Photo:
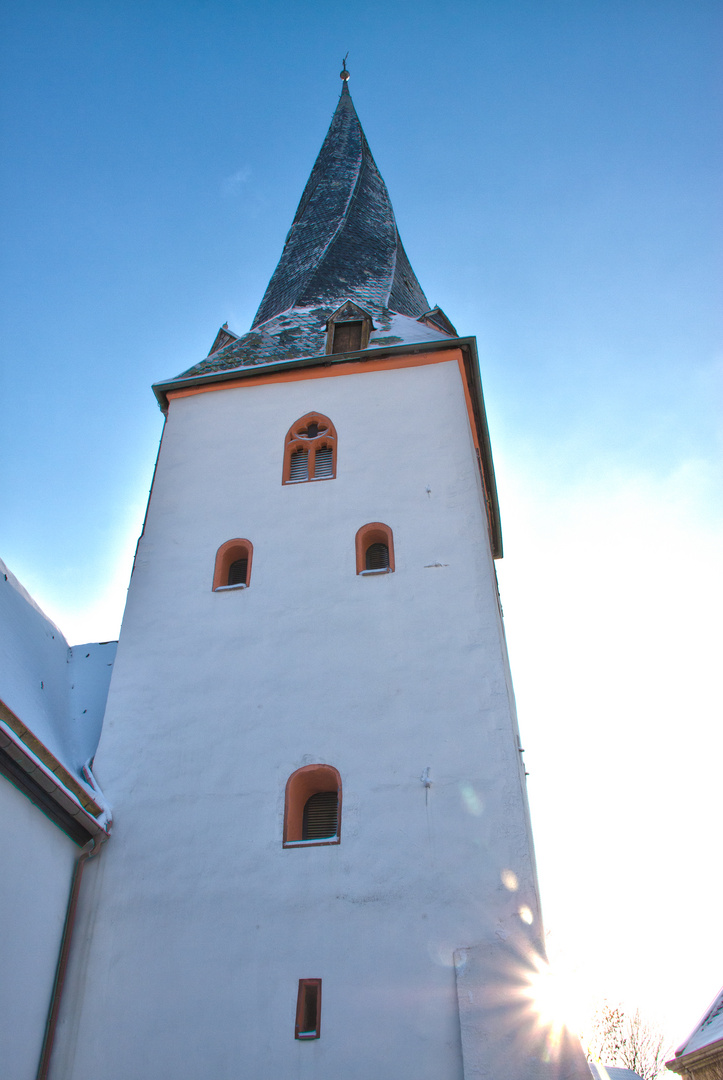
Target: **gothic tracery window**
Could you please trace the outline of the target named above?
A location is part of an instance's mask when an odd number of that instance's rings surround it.
[[[310,413],[293,423],[286,436],[284,451],[284,460],[282,482],[285,484],[336,478],[336,454],[337,440],[335,428],[328,418],[316,413]]]

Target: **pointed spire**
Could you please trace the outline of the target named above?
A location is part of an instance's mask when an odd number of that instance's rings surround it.
[[[345,56],[341,76],[344,85],[326,137],[304,191],[281,256],[255,318],[252,330],[288,309],[330,305],[334,307],[349,298],[370,311],[390,310],[417,319],[430,308],[409,262],[400,239],[387,189],[374,161],[349,93]]]
[[[280,258],[249,332],[239,337],[226,328],[220,330],[208,356],[178,377],[184,379],[259,365],[325,355],[329,348],[329,324],[343,310],[360,310],[367,334],[364,349],[441,340],[457,334],[440,309],[431,309],[409,262],[400,239],[387,189],[374,161],[349,93],[345,56],[340,75],[343,83],[340,98],[326,137],[305,188]]]

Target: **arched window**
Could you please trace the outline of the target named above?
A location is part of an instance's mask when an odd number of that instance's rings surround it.
[[[223,544],[218,550],[216,556],[213,581],[213,591],[224,591],[249,587],[253,552],[253,546],[249,540],[243,539],[232,539]]]
[[[358,575],[367,575],[393,572],[395,568],[393,540],[393,535],[390,527],[380,522],[374,522],[361,527],[356,534],[356,571]]]
[[[287,781],[286,790],[283,840],[283,847],[310,846],[339,843],[341,822],[341,781],[338,771],[332,766],[321,764],[303,766],[291,775]]]
[[[285,441],[282,482],[286,484],[314,480],[334,479],[336,472],[336,454],[337,440],[335,428],[328,418],[316,413],[309,413],[297,420],[288,431]]]

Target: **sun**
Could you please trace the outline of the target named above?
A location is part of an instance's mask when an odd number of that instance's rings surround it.
[[[536,959],[525,992],[535,1016],[537,1026],[544,1031],[548,1047],[552,1053],[560,1045],[566,1030],[575,1038],[584,1028],[590,1013],[592,992],[587,980],[578,969],[562,956],[557,956],[546,962],[543,958]]]

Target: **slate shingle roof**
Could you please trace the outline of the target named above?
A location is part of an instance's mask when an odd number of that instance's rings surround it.
[[[276,361],[321,355],[325,352],[326,321],[345,300],[350,299],[371,314],[376,330],[368,346],[439,339],[449,336],[415,322],[431,308],[409,263],[400,238],[388,192],[370,150],[345,82],[327,134],[305,188],[276,269],[270,281],[249,333],[225,345],[181,375],[189,377]],[[404,316],[407,324],[399,337],[399,316]]]
[[[400,239],[387,189],[374,161],[347,87],[344,81],[337,109],[304,191],[281,256],[255,318],[252,329],[290,307],[336,306],[348,297],[366,309],[388,308],[411,317],[420,317],[430,306],[411,268]]]

